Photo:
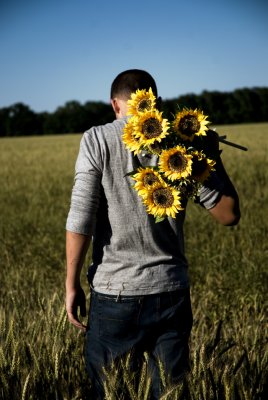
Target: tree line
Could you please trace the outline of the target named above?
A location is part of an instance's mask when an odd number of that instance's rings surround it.
[[[55,112],[35,112],[27,105],[19,103],[0,109],[0,136],[22,136],[71,133],[81,133],[93,126],[103,124],[114,120],[114,114],[111,105],[103,102],[98,102],[88,101],[84,105],[75,100],[66,102],[64,106],[58,107]],[[204,91],[200,94],[186,94],[173,99],[163,100],[162,108],[167,116],[174,114],[181,108],[185,107],[201,109],[211,122],[215,125],[254,122],[261,122],[268,121],[268,88],[264,87],[257,87],[253,88],[247,88],[237,89],[232,92]]]

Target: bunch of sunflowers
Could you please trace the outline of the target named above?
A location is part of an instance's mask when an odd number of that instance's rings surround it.
[[[130,116],[125,126],[122,139],[127,148],[136,155],[143,151],[158,155],[158,162],[156,167],[141,167],[130,173],[135,182],[133,186],[141,197],[148,213],[155,217],[157,223],[168,217],[175,218],[177,213],[184,210],[188,198],[195,198],[201,186],[214,169],[216,154],[208,155],[207,131],[209,122],[201,110],[185,109],[179,110],[171,121],[163,117],[163,113],[157,109],[157,100],[151,89],[147,90],[138,90],[132,94],[128,104],[128,112]]]

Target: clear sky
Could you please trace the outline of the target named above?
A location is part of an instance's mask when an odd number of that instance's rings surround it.
[[[157,82],[160,94],[164,99],[173,98],[186,93],[200,93],[204,90],[231,91],[236,88],[260,86],[268,86],[268,1],[261,0],[117,0],[0,0],[0,108],[19,102],[29,105],[35,111],[51,111],[71,100],[76,100],[82,103],[92,100],[109,102],[110,84],[116,75],[125,69],[134,68],[146,69],[153,75]]]

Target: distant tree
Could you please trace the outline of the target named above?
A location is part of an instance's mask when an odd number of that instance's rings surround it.
[[[182,95],[178,97],[178,107],[181,108],[185,107],[194,109],[198,107],[200,107],[198,96],[196,94],[190,93],[191,94]]]
[[[8,136],[8,132],[10,131],[9,126],[9,121],[10,123],[9,116],[9,108],[7,107],[0,109],[0,137]]]
[[[197,108],[202,109],[205,114],[209,116],[210,121],[214,124],[222,124],[250,122],[268,121],[268,88],[254,88],[252,89],[245,88],[235,90],[234,92],[204,91],[199,95],[191,94],[187,94],[171,100],[165,100],[163,109],[174,114],[180,107]]]
[[[260,107],[257,111],[261,118],[260,120],[263,121],[267,121],[268,119],[268,88],[253,88],[254,91],[259,98],[260,100]]]
[[[51,113],[36,113],[23,103],[17,103],[11,106],[0,109],[0,136],[10,136],[33,135],[83,132],[94,125],[100,125],[113,121],[115,117],[111,105],[103,102],[97,102],[89,101],[82,105],[77,101],[73,100],[65,103],[65,105],[57,108],[55,112]],[[200,108],[209,118],[212,124],[224,124],[235,123],[268,121],[268,88],[242,88],[232,92],[204,91],[199,95],[192,93],[180,96],[176,98],[163,100],[162,105],[162,109],[169,118],[184,107],[193,108]]]
[[[162,100],[161,109],[165,114],[166,116],[175,115],[175,114],[178,110],[178,106],[177,99],[164,99],[166,100]]]
[[[163,100],[162,103],[162,110],[165,114],[165,115],[169,117],[176,114],[177,112],[185,107],[190,108],[194,108],[198,107],[197,96],[193,94],[189,94],[187,95],[179,96],[178,98],[168,99]]]
[[[112,106],[103,102],[94,102],[90,101],[85,103],[84,108],[86,113],[87,119],[87,127],[84,129],[88,129],[92,126],[100,125],[105,124],[109,122],[112,122],[115,118]]]
[[[45,122],[44,127],[44,131],[47,133],[78,133],[83,132],[88,129],[93,125],[98,125],[106,123],[113,119],[112,113],[112,107],[107,104],[100,102],[88,102],[83,105],[76,101],[68,101],[64,106],[60,107],[53,113],[49,115]]]
[[[83,107],[78,101],[68,101],[65,105],[60,107],[53,113],[48,116],[44,124],[44,131],[47,133],[70,133],[81,132],[83,129],[85,117],[85,113]]]
[[[6,136],[36,135],[40,134],[42,130],[42,124],[37,114],[30,109],[29,106],[25,105],[22,103],[17,103],[13,105],[2,110],[0,118],[1,122],[1,127],[0,129],[1,135]],[[2,124],[3,119],[3,126]]]

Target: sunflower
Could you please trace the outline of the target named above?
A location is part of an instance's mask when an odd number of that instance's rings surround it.
[[[142,168],[139,168],[137,173],[131,177],[136,181],[134,187],[138,192],[139,195],[143,197],[147,195],[147,193],[148,189],[152,187],[153,185],[161,183],[163,181],[160,175],[157,171],[150,167],[144,168],[140,167]]]
[[[183,178],[187,178],[191,174],[192,166],[192,156],[186,153],[186,148],[182,146],[177,146],[167,150],[162,151],[160,156],[159,163],[160,172],[163,172],[166,177],[172,181]]]
[[[207,158],[203,152],[195,151],[191,152],[192,158],[192,175],[191,173],[192,178],[199,182],[203,183],[209,176],[211,172],[211,171],[215,169],[213,168],[216,163],[214,160]]]
[[[160,154],[162,151],[161,143],[160,143],[157,141],[155,141],[155,142],[147,146],[148,151],[153,154],[157,155],[161,155]]]
[[[142,112],[150,111],[154,109],[156,104],[156,98],[153,93],[152,89],[150,88],[147,92],[145,89],[141,90],[138,89],[136,92],[131,94],[131,98],[128,102],[128,114],[131,115],[136,115]]]
[[[177,213],[183,209],[181,205],[180,200],[179,192],[175,189],[171,187],[164,183],[159,183],[151,186],[147,191],[147,196],[143,198],[144,203],[147,208],[147,212],[153,215],[157,218],[164,218],[168,216],[175,218]]]
[[[142,113],[138,116],[135,119],[134,127],[135,131],[135,136],[140,139],[141,144],[144,146],[148,146],[152,144],[156,141],[160,142],[164,137],[166,137],[168,133],[169,123],[167,119],[162,118],[162,113],[157,110],[153,110]]]
[[[140,151],[141,146],[140,139],[138,138],[134,135],[135,131],[134,126],[135,125],[134,122],[135,118],[133,117],[131,118],[130,118],[123,129],[124,133],[122,136],[122,140],[128,149],[136,154]]]
[[[173,122],[173,127],[175,131],[182,139],[192,141],[195,136],[201,136],[201,135],[205,136],[208,129],[206,125],[210,123],[206,120],[208,116],[205,116],[201,110],[196,109],[194,110],[185,108],[180,112],[177,113]]]

